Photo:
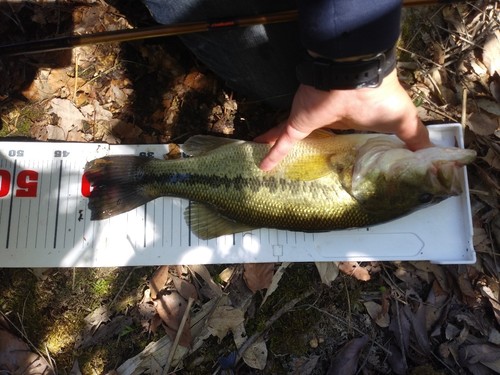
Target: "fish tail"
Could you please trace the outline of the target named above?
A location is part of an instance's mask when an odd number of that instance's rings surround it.
[[[157,198],[147,186],[144,180],[144,171],[145,167],[151,160],[150,158],[137,156],[125,155],[116,155],[96,159],[86,164],[84,175],[94,189],[90,192],[88,207],[91,211],[91,220],[102,220],[129,211]]]

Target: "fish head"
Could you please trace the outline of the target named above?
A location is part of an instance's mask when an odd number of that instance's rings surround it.
[[[451,196],[462,194],[463,174],[462,167],[472,162],[476,156],[475,151],[471,150],[456,148],[431,147],[413,152],[406,148],[402,142],[391,137],[383,136],[370,139],[359,148],[352,172],[351,183],[351,194],[366,211],[386,216],[397,216],[441,201]]]

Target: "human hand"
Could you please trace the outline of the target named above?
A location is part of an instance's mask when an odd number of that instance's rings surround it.
[[[432,146],[427,130],[418,117],[416,108],[398,80],[395,68],[389,75],[385,77],[381,85],[375,88],[364,88],[349,90],[342,90],[322,91],[306,85],[300,85],[295,95],[290,114],[287,120],[256,138],[255,142],[274,143],[273,147],[261,162],[260,168],[265,171],[270,171],[286,156],[296,142],[306,137],[314,130],[325,127],[335,129],[350,129],[390,133],[394,134],[404,141],[409,149],[415,150]]]

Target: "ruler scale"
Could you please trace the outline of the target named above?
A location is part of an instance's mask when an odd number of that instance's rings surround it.
[[[37,142],[14,142],[2,141],[0,145],[0,267],[133,266],[167,264],[211,264],[216,263],[333,261],[350,260],[362,261],[373,260],[428,260],[438,263],[475,263],[475,254],[472,244],[472,225],[466,173],[463,174],[464,194],[389,223],[372,227],[324,233],[291,232],[264,228],[202,241],[189,231],[190,224],[185,222],[184,212],[189,205],[188,200],[167,197],[157,199],[129,212],[101,221],[90,221],[90,212],[87,207],[90,186],[82,176],[87,161],[110,154],[144,154],[162,158],[168,151],[167,145],[120,145]],[[444,146],[463,145],[460,124],[429,126],[432,142]]]

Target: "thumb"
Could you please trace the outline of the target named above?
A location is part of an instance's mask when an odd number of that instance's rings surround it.
[[[289,123],[284,126],[280,126],[277,128],[282,130],[277,139],[275,143],[268,153],[261,162],[260,168],[265,171],[269,171],[273,169],[289,152],[297,141],[301,140],[307,137],[308,133],[297,130]]]
[[[407,146],[410,150],[414,151],[425,148],[432,147],[433,145],[430,140],[429,133],[427,128],[417,116],[408,121],[400,127],[396,134]]]

